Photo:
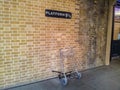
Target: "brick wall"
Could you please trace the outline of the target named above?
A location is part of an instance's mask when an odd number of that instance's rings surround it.
[[[86,0],[0,0],[0,88],[5,88],[9,87],[37,81],[49,78],[56,76],[55,74],[50,71],[54,69],[56,70],[60,70],[60,63],[59,50],[60,48],[71,47],[75,46],[76,57],[78,61],[78,69],[81,70],[99,66],[104,64],[105,52],[106,33],[107,21],[107,0],[94,0],[90,1]],[[72,14],[72,19],[67,19],[53,18],[45,17],[45,9],[50,9],[71,12]],[[70,63],[66,59],[66,68],[70,68]],[[102,19],[101,17],[102,14]]]

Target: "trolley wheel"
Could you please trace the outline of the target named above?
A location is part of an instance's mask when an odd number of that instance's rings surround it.
[[[80,74],[82,73],[76,72],[77,75],[76,76],[77,79],[80,79],[82,75]]]
[[[65,86],[67,85],[68,81],[66,77],[61,77],[63,78],[59,78],[62,85]]]

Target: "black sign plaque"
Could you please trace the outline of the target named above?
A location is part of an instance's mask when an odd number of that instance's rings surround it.
[[[71,19],[72,17],[72,13],[70,12],[66,12],[62,11],[52,10],[46,9],[45,12],[45,16],[49,17],[60,18]]]

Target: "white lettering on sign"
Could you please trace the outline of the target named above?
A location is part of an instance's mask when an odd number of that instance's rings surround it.
[[[59,11],[53,10],[45,10],[45,16],[49,17],[62,18],[71,19],[72,17],[72,13],[68,12]]]

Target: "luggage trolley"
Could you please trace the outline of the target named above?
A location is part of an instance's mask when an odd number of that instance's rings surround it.
[[[59,79],[62,85],[64,86],[68,84],[68,78],[75,78],[80,79],[81,77],[81,73],[79,73],[76,67],[78,66],[76,66],[77,64],[73,61],[75,61],[74,58],[75,60],[73,48],[75,47],[71,47],[69,48],[61,49],[59,50],[60,56],[60,62],[61,66],[60,64],[61,67],[61,71],[54,71],[53,69],[53,72],[59,73],[58,76]],[[71,58],[73,66],[73,69],[74,71],[65,72],[65,68],[63,67],[65,66],[64,61],[66,57],[67,59],[67,57]]]

